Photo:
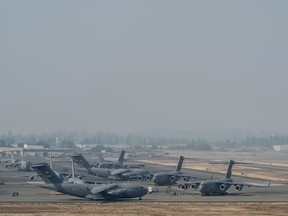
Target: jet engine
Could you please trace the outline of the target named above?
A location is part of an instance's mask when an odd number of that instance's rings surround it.
[[[186,182],[188,182],[190,179],[190,177],[188,176],[186,176],[182,179]]]
[[[171,182],[173,182],[177,179],[176,178],[175,176],[171,176],[170,179]]]
[[[198,184],[192,183],[190,186],[191,189],[196,190],[198,188]]]
[[[138,176],[138,180],[141,181],[143,180],[143,177],[142,176]]]
[[[14,167],[18,167],[18,168],[22,165],[20,163],[16,163],[15,165],[14,163]]]
[[[187,184],[181,184],[180,183],[179,188],[183,190],[187,190],[188,186]]]
[[[226,190],[227,187],[226,184],[221,184],[220,186],[220,190],[222,190],[222,191]]]
[[[146,177],[146,181],[150,181],[152,179],[152,175],[147,175]]]
[[[32,175],[29,177],[32,182],[35,178],[35,177],[36,176]]]
[[[236,191],[241,191],[243,187],[243,185],[236,185],[235,188]]]

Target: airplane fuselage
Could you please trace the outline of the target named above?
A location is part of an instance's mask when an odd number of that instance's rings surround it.
[[[164,172],[155,174],[152,179],[153,183],[154,183],[159,186],[169,186],[176,183],[181,177],[178,175],[182,175],[182,172],[180,171],[176,171],[172,172]]]
[[[113,162],[102,162],[98,164],[98,168],[106,168],[113,169],[111,168],[115,169],[128,168],[140,168],[145,166],[145,164],[129,163]]]
[[[202,195],[205,196],[222,195],[223,195],[227,194],[227,190],[231,187],[231,184],[225,184],[226,182],[228,183],[232,183],[232,179],[223,179],[219,180],[211,180],[202,182],[199,186],[199,189]]]
[[[101,187],[103,185],[98,185],[78,184],[66,183],[62,183],[60,184],[45,184],[40,186],[42,187],[51,190],[77,197],[95,199],[109,199],[130,198],[138,198],[143,196],[147,194],[148,190],[145,188],[139,185],[129,184],[119,184],[116,186],[110,189],[108,189],[99,193],[93,194],[91,194],[91,191],[93,191],[93,188]]]

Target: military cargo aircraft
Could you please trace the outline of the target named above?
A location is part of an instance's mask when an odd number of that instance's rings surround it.
[[[227,194],[227,190],[233,185],[235,187],[236,191],[241,191],[244,186],[249,187],[269,187],[270,183],[266,186],[254,184],[244,183],[239,183],[233,182],[233,179],[231,178],[232,174],[232,168],[235,163],[235,161],[230,159],[226,175],[223,179],[213,180],[209,180],[201,182],[187,182],[183,184],[179,185],[179,188],[186,190],[190,187],[190,188],[196,190],[199,186],[199,189],[202,195],[205,196],[223,195]]]
[[[146,176],[151,176],[147,170],[139,169],[116,169],[100,168],[92,166],[83,156],[80,152],[79,154],[77,154],[71,155],[71,157],[76,164],[80,167],[85,169],[86,170],[88,174],[96,176],[103,178],[107,178],[113,180],[133,180],[133,179],[137,180],[147,179],[145,178],[149,179],[150,178]]]
[[[140,168],[145,166],[145,164],[141,163],[134,163],[124,162],[125,150],[122,150],[119,157],[118,161],[103,161],[98,164],[98,168],[111,168],[115,169],[122,168]]]
[[[11,158],[12,159],[7,159],[5,162],[5,167],[8,168],[17,168],[17,171],[30,172],[32,172],[33,171],[31,167],[32,163],[29,161],[24,160],[24,153],[22,150],[22,158],[21,160],[17,159],[15,161],[14,156],[12,153]]]
[[[4,166],[7,168],[17,168],[17,172],[18,171],[28,172],[33,171],[31,168],[32,163],[30,161],[20,160],[20,161],[12,163],[9,163]]]
[[[20,159],[14,159],[14,154],[11,154],[11,159],[4,159],[0,160],[0,163],[5,163],[6,168],[8,168],[10,164],[12,164],[16,163],[20,161]]]
[[[40,187],[52,190],[69,195],[74,196],[96,200],[113,200],[125,198],[137,198],[142,199],[143,196],[147,194],[148,190],[142,186],[137,184],[115,184],[117,183],[109,184],[84,184],[66,183],[61,180],[49,166],[47,163],[41,163],[35,164],[32,167],[42,179],[46,183]]]
[[[188,182],[191,177],[182,175],[182,171],[181,170],[184,159],[184,157],[182,156],[180,156],[178,164],[175,171],[167,172],[162,172],[154,174],[153,179],[152,179],[155,184],[155,185],[162,186],[170,186],[174,184],[181,178],[186,182]]]

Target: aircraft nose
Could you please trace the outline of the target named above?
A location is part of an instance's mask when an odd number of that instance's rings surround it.
[[[199,190],[201,193],[205,193],[207,187],[206,184],[200,184],[199,189]]]
[[[152,179],[152,181],[157,181],[158,179],[158,175],[154,175]]]
[[[143,187],[143,189],[142,187],[143,195],[147,194],[148,193],[148,189]]]

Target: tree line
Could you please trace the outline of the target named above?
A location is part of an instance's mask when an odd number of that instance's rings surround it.
[[[127,147],[139,149],[143,148],[158,149],[164,147],[171,149],[183,149],[206,150],[210,150],[216,147],[227,147],[231,148],[238,147],[262,147],[271,148],[275,145],[280,144],[288,144],[288,136],[281,136],[277,135],[266,137],[249,137],[239,140],[233,140],[229,139],[216,141],[208,141],[204,139],[172,138],[155,137],[132,135],[134,134],[123,135],[119,135],[111,133],[79,134],[81,133],[76,132],[52,134],[32,135],[15,135],[11,133],[5,134],[0,136],[0,147],[11,147],[14,143],[21,147],[26,143],[33,145],[42,145],[46,148],[57,145],[57,147],[68,147],[73,148],[77,144],[95,144],[95,146],[108,145],[126,145]],[[56,136],[59,142],[56,144]]]

